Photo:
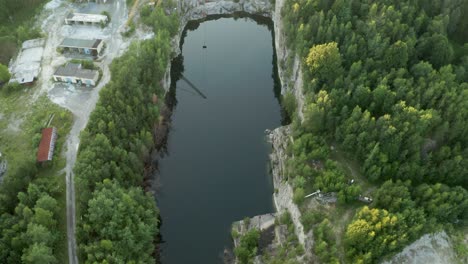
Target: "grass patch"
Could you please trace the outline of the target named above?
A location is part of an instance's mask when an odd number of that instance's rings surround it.
[[[18,45],[15,36],[11,36],[7,35],[9,36],[0,36],[0,63],[5,64],[3,65],[8,65],[10,58],[11,58],[17,53]]]
[[[468,226],[464,225],[460,226],[457,226],[453,228],[447,228],[448,234],[449,234],[453,244],[453,247],[458,259],[460,260],[460,263],[465,263],[468,259],[468,237]]]
[[[354,179],[356,182],[353,184],[360,184],[363,193],[366,193],[367,191],[375,189],[378,186],[372,184],[366,179],[362,173],[361,168],[358,161],[355,160],[337,146],[335,146],[334,150],[330,152],[329,158],[337,162],[338,164],[345,173],[349,180]]]
[[[0,122],[0,147],[9,163],[9,167],[14,167],[17,160],[36,155],[37,149],[41,136],[41,132],[51,118],[50,126],[55,126],[58,131],[58,139],[56,145],[56,151],[53,162],[50,166],[40,169],[40,173],[48,173],[63,168],[65,162],[60,159],[59,154],[71,127],[73,117],[70,112],[54,104],[44,95],[31,104],[31,100],[30,91],[19,91],[7,96],[4,95],[0,96],[0,112],[2,115]]]

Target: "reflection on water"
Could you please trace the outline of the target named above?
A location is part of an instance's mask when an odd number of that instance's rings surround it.
[[[271,27],[267,24],[256,22],[249,18],[220,18],[206,22],[189,24],[184,40],[182,55],[174,60],[172,71],[173,85],[166,102],[173,108],[172,125],[166,148],[166,155],[159,162],[158,188],[156,197],[162,218],[161,232],[162,236],[161,263],[220,263],[223,249],[230,246],[230,224],[247,216],[273,212],[272,195],[272,182],[267,170],[269,147],[265,141],[264,130],[280,127],[282,113],[278,100],[279,86],[277,82]]]

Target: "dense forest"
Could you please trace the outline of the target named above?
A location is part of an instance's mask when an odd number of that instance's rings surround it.
[[[65,163],[65,159],[61,154],[61,150],[71,126],[72,120],[72,114],[49,101],[44,95],[29,106],[32,111],[26,116],[20,131],[15,132],[16,136],[10,136],[8,131],[1,130],[0,143],[2,153],[8,160],[8,172],[3,176],[0,189],[0,263],[59,263],[66,255],[66,235],[64,227],[65,219],[65,180],[63,170]],[[54,154],[53,161],[42,165],[36,164],[36,156],[42,129],[49,122],[58,129],[58,137]],[[24,91],[16,91],[7,96],[15,98],[19,94],[24,94]],[[2,97],[7,95],[1,92]],[[54,116],[53,121],[50,116]]]
[[[2,230],[0,252],[0,260],[4,263],[58,263],[53,251],[57,244],[60,234],[57,230],[57,226],[60,214],[57,200],[50,195],[56,196],[60,191],[54,181],[42,180],[28,184],[26,191],[17,193],[18,201],[14,209],[8,211],[2,208],[2,214],[0,222],[0,229]],[[30,171],[13,175],[23,177],[35,177],[34,165],[30,167]]]
[[[311,215],[304,206],[303,193],[318,190],[338,193],[338,203],[357,207],[354,217],[345,229],[342,242],[345,258],[335,251],[327,250],[327,245],[334,244],[334,237],[323,230],[329,224],[318,219],[311,222],[304,216],[303,222],[314,229],[318,239],[313,251],[323,263],[343,261],[351,263],[372,263],[400,249],[425,233],[444,228],[465,226],[468,215],[468,52],[468,20],[462,16],[468,9],[468,0],[439,1],[419,0],[404,1],[396,0],[287,0],[282,13],[288,46],[302,59],[305,101],[303,123],[296,114],[292,125],[294,140],[290,147],[289,176],[295,190],[295,202],[300,205],[305,216]],[[336,158],[338,150],[355,163],[361,177],[357,179],[357,184],[350,184],[351,176],[340,165],[340,159]],[[375,201],[368,206],[358,206],[356,200],[360,193],[371,193]],[[295,105],[293,94],[285,94],[284,105],[292,111]],[[290,68],[295,57],[291,56],[286,63]]]
[[[150,152],[154,145],[154,132],[156,127],[162,120],[161,112],[165,103],[157,98],[163,98],[164,93],[162,82],[168,64],[172,57],[171,39],[177,31],[179,22],[176,14],[166,15],[164,9],[170,9],[170,2],[143,14],[143,21],[154,28],[155,38],[139,42],[132,43],[128,51],[111,64],[111,80],[101,91],[99,100],[86,128],[82,133],[79,152],[74,170],[75,174],[77,201],[77,215],[82,215],[82,219],[78,223],[78,240],[81,260],[87,263],[154,263],[155,240],[158,233],[158,212],[153,195],[142,190],[146,163],[150,161]]]

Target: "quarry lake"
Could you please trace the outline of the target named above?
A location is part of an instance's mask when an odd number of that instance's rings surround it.
[[[233,221],[274,211],[272,198],[273,188],[268,168],[270,148],[265,139],[265,130],[280,127],[282,120],[282,112],[278,99],[278,88],[271,28],[266,24],[250,18],[215,18],[202,23],[190,22],[182,40],[182,56],[175,60],[172,67],[173,86],[169,95],[174,101],[171,126],[166,148],[167,153],[160,159],[157,180],[156,196],[162,219],[161,232],[160,259],[163,264],[204,263],[221,263],[224,248],[231,247],[230,228]]]

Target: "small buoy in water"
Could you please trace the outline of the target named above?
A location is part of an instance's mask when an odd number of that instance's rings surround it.
[[[203,49],[206,49],[208,47],[205,45],[203,45]]]

